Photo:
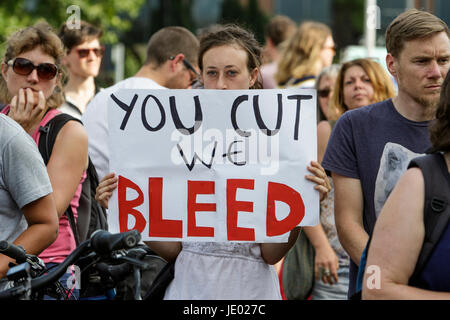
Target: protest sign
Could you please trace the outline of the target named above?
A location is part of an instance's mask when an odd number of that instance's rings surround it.
[[[317,158],[316,117],[316,90],[292,89],[275,90],[120,90],[110,96],[108,108],[109,128],[110,168],[119,178],[118,187],[110,200],[109,223],[111,231],[139,230],[144,240],[179,241],[194,241],[285,242],[291,229],[296,226],[317,225],[319,221],[319,193],[313,189],[315,185],[304,178],[309,173],[305,167]]]

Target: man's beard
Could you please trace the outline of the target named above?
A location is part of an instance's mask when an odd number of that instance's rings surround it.
[[[437,108],[440,96],[440,93],[429,97],[425,96],[412,96],[413,100],[423,107],[424,111],[427,116],[427,118],[434,118]]]
[[[440,97],[440,90],[439,92],[432,95],[427,95],[423,94],[421,95],[416,92],[410,92],[412,91],[408,89],[404,87],[403,87],[405,92],[417,103],[421,106],[423,107],[424,112],[427,116],[427,118],[434,118],[437,107]],[[402,86],[402,82],[401,79],[403,78],[400,72],[399,71],[398,85],[400,90],[400,86]]]

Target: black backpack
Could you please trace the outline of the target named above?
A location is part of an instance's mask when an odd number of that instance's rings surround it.
[[[422,282],[420,277],[428,261],[446,229],[450,220],[450,177],[446,163],[442,154],[438,153],[435,153],[415,158],[409,164],[408,168],[417,167],[421,169],[424,177],[425,188],[424,217],[425,235],[423,244],[413,273],[409,280],[409,285],[427,290],[426,284]],[[360,300],[363,281],[363,277],[366,265],[367,255],[372,237],[371,236],[362,255],[358,271],[357,286],[356,293],[349,299],[354,300]]]
[[[86,177],[82,185],[82,190],[79,202],[77,223],[74,218],[70,204],[65,212],[75,237],[77,245],[89,238],[94,231],[99,229],[108,230],[106,210],[95,200],[96,189],[99,183],[97,172],[90,158],[86,173]],[[46,166],[48,163],[58,132],[68,121],[73,120],[81,123],[81,121],[65,113],[60,113],[53,118],[44,126],[39,128],[41,135],[39,139],[38,147]]]

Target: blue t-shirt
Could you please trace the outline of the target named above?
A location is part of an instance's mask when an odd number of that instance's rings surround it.
[[[421,155],[431,146],[428,129],[428,121],[422,122],[414,122],[403,117],[395,108],[391,99],[375,104],[346,112],[337,122],[333,130],[321,165],[327,170],[344,176],[360,180],[363,193],[364,206],[363,213],[363,222],[366,232],[371,235],[377,218],[383,205],[399,178],[406,169],[411,159]],[[350,272],[349,297],[354,294],[358,267],[351,261]]]

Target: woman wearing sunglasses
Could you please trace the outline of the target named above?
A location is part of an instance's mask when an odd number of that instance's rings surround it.
[[[9,102],[8,106],[2,111],[21,125],[29,135],[33,137],[36,142],[44,118],[59,113],[56,109],[63,101],[61,91],[61,60],[64,55],[63,47],[59,38],[46,23],[39,23],[33,26],[20,30],[12,35],[8,41],[5,56],[1,66],[2,77],[0,84],[0,100]],[[88,163],[88,142],[87,135],[82,125],[77,121],[68,121],[58,133],[47,166],[47,170],[53,190],[54,197],[59,220],[59,231],[57,239],[52,245],[42,252],[40,256],[46,264],[62,262],[67,255],[75,249],[75,240],[67,218],[64,213],[70,204],[75,217],[77,210],[83,176]],[[66,287],[66,280],[61,283]]]
[[[61,111],[80,119],[85,110],[87,105],[94,96],[97,90],[94,79],[98,76],[104,52],[104,48],[100,43],[100,39],[102,35],[102,30],[84,21],[80,21],[80,28],[70,28],[65,24],[62,25],[58,34],[66,49],[66,55],[63,59],[63,63],[66,67],[68,71],[68,80],[64,87],[64,91],[65,101],[60,108]]]

